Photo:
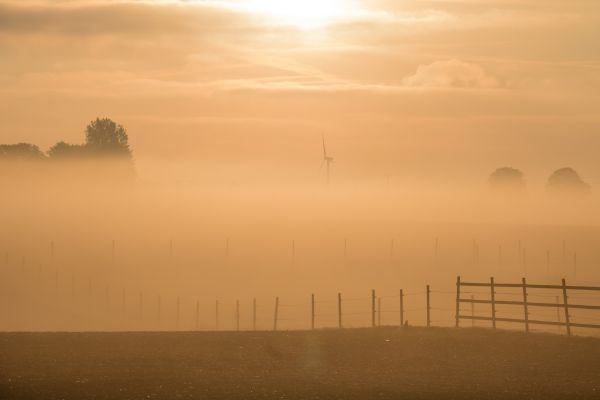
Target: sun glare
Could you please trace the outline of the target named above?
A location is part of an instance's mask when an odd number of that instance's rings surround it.
[[[287,24],[302,28],[313,28],[323,26],[337,21],[351,14],[353,8],[350,0],[248,0],[245,4],[249,11],[268,16],[283,24]]]

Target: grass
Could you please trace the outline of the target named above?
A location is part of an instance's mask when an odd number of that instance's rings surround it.
[[[7,399],[363,399],[531,399],[600,398],[600,339],[476,329],[420,328],[362,329],[276,332],[38,333],[0,333],[0,398]]]

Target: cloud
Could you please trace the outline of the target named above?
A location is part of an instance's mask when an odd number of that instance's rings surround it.
[[[415,87],[440,88],[498,88],[502,86],[499,80],[485,72],[480,66],[454,59],[443,61],[437,61],[427,65],[420,65],[417,69],[416,73],[405,78],[403,82],[406,86]]]
[[[225,13],[217,9],[205,7],[201,9],[190,5],[180,4],[133,2],[102,2],[62,3],[55,5],[42,3],[38,4],[18,5],[0,2],[0,32],[4,33],[82,35],[114,34],[127,35],[152,33],[154,37],[163,34],[182,34],[210,32],[244,28],[240,21],[243,17],[239,14]]]

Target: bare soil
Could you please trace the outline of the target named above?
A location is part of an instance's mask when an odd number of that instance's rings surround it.
[[[288,399],[600,399],[600,339],[477,329],[419,328],[379,328],[363,329],[273,332],[168,332],[144,333],[0,333],[0,399]]]

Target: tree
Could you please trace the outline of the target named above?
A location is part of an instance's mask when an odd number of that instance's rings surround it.
[[[490,185],[495,188],[503,190],[518,191],[523,190],[526,185],[523,173],[519,170],[514,168],[508,167],[503,167],[497,169],[490,175],[489,180]]]
[[[591,189],[590,185],[583,181],[575,170],[569,167],[557,169],[549,178],[547,184],[547,188],[549,192],[571,194],[585,194],[589,193]]]
[[[97,118],[86,127],[86,141],[85,146],[89,149],[91,154],[107,155],[124,156],[131,157],[131,152],[128,143],[128,136],[124,127],[107,118]]]
[[[40,150],[38,146],[32,144],[26,143],[20,143],[16,144],[4,144],[0,145],[0,159],[11,160],[41,160],[45,159],[44,153]]]
[[[87,154],[87,150],[85,145],[69,144],[63,141],[57,143],[49,149],[48,154],[51,159],[71,159],[76,158],[83,157]]]

